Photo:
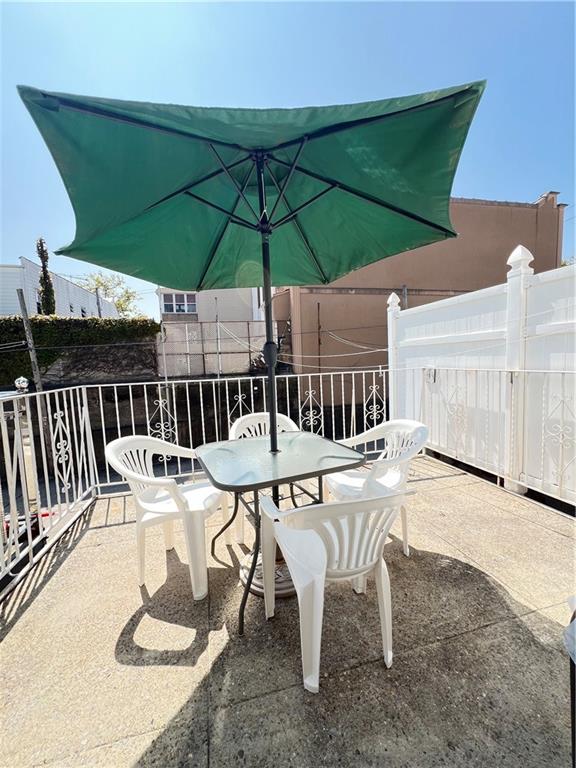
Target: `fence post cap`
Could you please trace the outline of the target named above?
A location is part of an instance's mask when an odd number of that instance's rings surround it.
[[[512,252],[507,260],[507,264],[511,269],[509,275],[513,272],[533,272],[533,269],[529,266],[534,258],[531,252],[524,245],[518,245]]]
[[[400,300],[398,296],[394,291],[393,293],[391,293],[387,301],[387,304],[389,309],[393,309],[397,308],[400,304]]]

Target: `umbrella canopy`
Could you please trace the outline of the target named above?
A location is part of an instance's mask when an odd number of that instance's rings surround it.
[[[76,96],[20,87],[20,95],[49,147],[64,181],[75,212],[77,230],[72,243],[56,252],[170,287],[186,290],[262,286],[263,281],[256,158],[262,152],[268,224],[273,236],[270,277],[274,285],[326,284],[353,270],[393,254],[454,236],[449,217],[450,190],[464,141],[485,83],[480,82],[419,95],[350,105],[288,109],[225,109],[153,104]]]
[[[449,219],[450,192],[461,151],[484,86],[484,81],[413,96],[348,105],[286,109],[224,109],[141,103],[70,95],[20,87],[19,93],[52,153],[77,216],[74,242],[56,252],[180,290],[264,286],[267,339],[264,351],[268,369],[268,396],[272,452],[277,449],[274,369],[277,352],[272,333],[271,285],[325,284],[349,272],[386,257],[455,235]]]

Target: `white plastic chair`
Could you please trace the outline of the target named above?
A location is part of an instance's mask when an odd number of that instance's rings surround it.
[[[428,438],[428,428],[420,422],[409,420],[396,420],[383,423],[361,434],[339,441],[350,448],[383,440],[384,447],[377,459],[371,465],[369,471],[351,470],[325,476],[325,487],[336,500],[343,501],[406,491],[410,462],[423,448]],[[407,510],[404,505],[401,510],[403,549],[405,556],[409,555]]]
[[[255,437],[268,435],[270,430],[270,414],[267,412],[257,412],[255,413],[247,414],[240,417],[231,425],[229,433],[229,439],[231,440],[249,437]],[[299,431],[298,425],[286,415],[277,413],[277,426],[278,432],[295,431]]]
[[[275,565],[275,541],[279,545],[290,571],[299,601],[301,646],[304,687],[315,694],[319,689],[319,674],[325,581],[349,580],[354,585],[365,580],[369,572],[374,572],[376,583],[381,626],[384,660],[387,667],[392,665],[392,621],[390,584],[387,568],[383,558],[383,548],[390,529],[404,501],[404,494],[396,494],[383,497],[313,505],[280,512],[270,498],[261,496],[263,574],[266,618],[273,617],[275,608],[274,569]]]
[[[166,550],[174,548],[173,521],[180,518],[183,523],[194,600],[202,600],[208,593],[208,584],[205,543],[205,520],[221,507],[223,516],[227,514],[227,495],[207,482],[177,484],[176,480],[168,477],[155,477],[153,466],[153,456],[159,456],[166,461],[169,457],[195,458],[194,450],[178,446],[153,437],[135,435],[116,439],[107,444],[105,451],[107,462],[127,481],[134,498],[136,513],[136,533],[138,553],[138,573],[140,586],[145,584],[145,532],[148,527],[159,524],[163,524]]]
[[[270,427],[270,414],[267,412],[257,412],[240,416],[231,426],[229,432],[229,439],[231,440],[269,435]],[[277,413],[277,426],[278,432],[299,431],[298,425],[286,415]],[[242,509],[236,519],[236,526],[235,531],[236,541],[240,543],[244,543],[244,515]]]

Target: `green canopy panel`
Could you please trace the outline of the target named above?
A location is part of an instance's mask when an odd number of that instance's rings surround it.
[[[20,94],[55,159],[75,211],[76,233],[73,243],[57,252],[173,288],[188,290],[263,286],[262,233],[269,234],[272,285],[323,284],[377,260],[455,235],[449,219],[450,193],[460,154],[485,83],[479,82],[414,96],[349,105],[266,110],[186,107],[83,97],[19,87]],[[266,212],[263,217],[257,177],[257,158],[262,162]]]

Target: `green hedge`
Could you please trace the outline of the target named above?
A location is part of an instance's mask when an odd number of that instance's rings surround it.
[[[59,357],[66,347],[88,347],[92,345],[110,345],[151,340],[160,329],[160,325],[156,321],[146,318],[130,319],[78,318],[66,318],[54,316],[33,316],[30,320],[41,373],[45,372]],[[12,386],[15,378],[22,375],[33,381],[28,351],[8,351],[0,349],[0,386]],[[0,344],[25,340],[23,324],[21,316],[0,317]]]

